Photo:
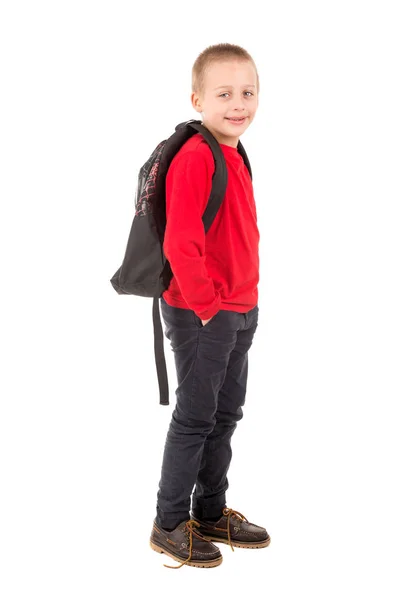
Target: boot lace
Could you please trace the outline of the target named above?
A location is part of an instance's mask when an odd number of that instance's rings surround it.
[[[223,515],[227,516],[227,524],[228,542],[233,552],[234,550],[233,546],[231,542],[230,531],[230,519],[249,522],[247,518],[241,513],[232,509],[232,508],[225,507],[224,509],[223,507]]]
[[[193,535],[197,537],[202,540],[206,538],[194,530],[194,527],[200,527],[200,524],[196,521],[190,518],[185,524],[185,530],[189,538],[189,555],[187,559],[178,566],[173,566],[164,564],[165,567],[170,568],[176,569],[180,568],[189,561],[191,560],[192,553],[193,539]]]

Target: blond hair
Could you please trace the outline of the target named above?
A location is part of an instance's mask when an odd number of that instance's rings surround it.
[[[192,68],[192,92],[203,95],[204,90],[205,74],[209,66],[214,63],[229,60],[249,61],[254,66],[257,77],[257,94],[259,91],[259,77],[255,63],[250,54],[243,48],[237,45],[226,43],[221,43],[207,47],[196,59]]]

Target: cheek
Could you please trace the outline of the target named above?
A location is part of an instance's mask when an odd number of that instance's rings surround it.
[[[228,111],[228,108],[220,105],[216,110],[216,114],[218,114],[220,118],[225,118],[226,115]]]
[[[216,115],[220,115],[224,114],[225,110],[225,108],[222,102],[216,100],[216,101],[211,102],[208,107],[210,113],[212,113]]]
[[[213,109],[209,108],[207,112],[209,117],[211,117],[211,119],[218,121],[223,120],[225,116],[225,111],[223,111],[220,109]]]
[[[227,107],[225,107],[223,103],[217,101],[213,102],[209,102],[203,111],[205,115],[213,120],[219,121],[224,119],[226,115],[227,111]]]

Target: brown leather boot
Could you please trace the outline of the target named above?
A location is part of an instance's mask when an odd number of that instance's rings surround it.
[[[218,547],[206,539],[200,534],[193,529],[199,526],[198,522],[194,520],[187,520],[179,524],[173,531],[169,532],[158,526],[154,520],[150,541],[151,548],[157,552],[166,554],[175,560],[182,563],[178,566],[163,565],[169,568],[179,568],[186,564],[190,566],[208,568],[220,565],[222,561],[222,556]]]
[[[198,519],[196,516],[196,520],[200,525],[199,532],[207,539],[214,542],[222,542],[230,545],[233,551],[235,546],[242,548],[263,548],[270,544],[270,536],[264,528],[249,522],[241,513],[230,508],[225,507],[223,510],[223,516],[217,521],[209,521]]]

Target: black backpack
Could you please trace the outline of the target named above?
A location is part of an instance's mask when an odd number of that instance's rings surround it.
[[[176,126],[175,131],[169,138],[159,143],[139,172],[135,201],[135,212],[122,265],[110,280],[112,285],[118,294],[129,294],[153,298],[154,351],[160,392],[160,404],[169,405],[169,393],[167,373],[164,351],[163,336],[159,308],[159,299],[164,291],[168,288],[173,275],[171,267],[163,252],[163,245],[166,222],[166,209],[165,186],[166,175],[171,162],[175,155],[189,138],[196,133],[201,133],[209,145],[213,154],[215,165],[211,191],[207,206],[202,218],[206,234],[212,224],[225,196],[227,181],[227,170],[224,156],[217,140],[200,121],[191,119]],[[250,163],[240,140],[237,147],[252,178]]]

